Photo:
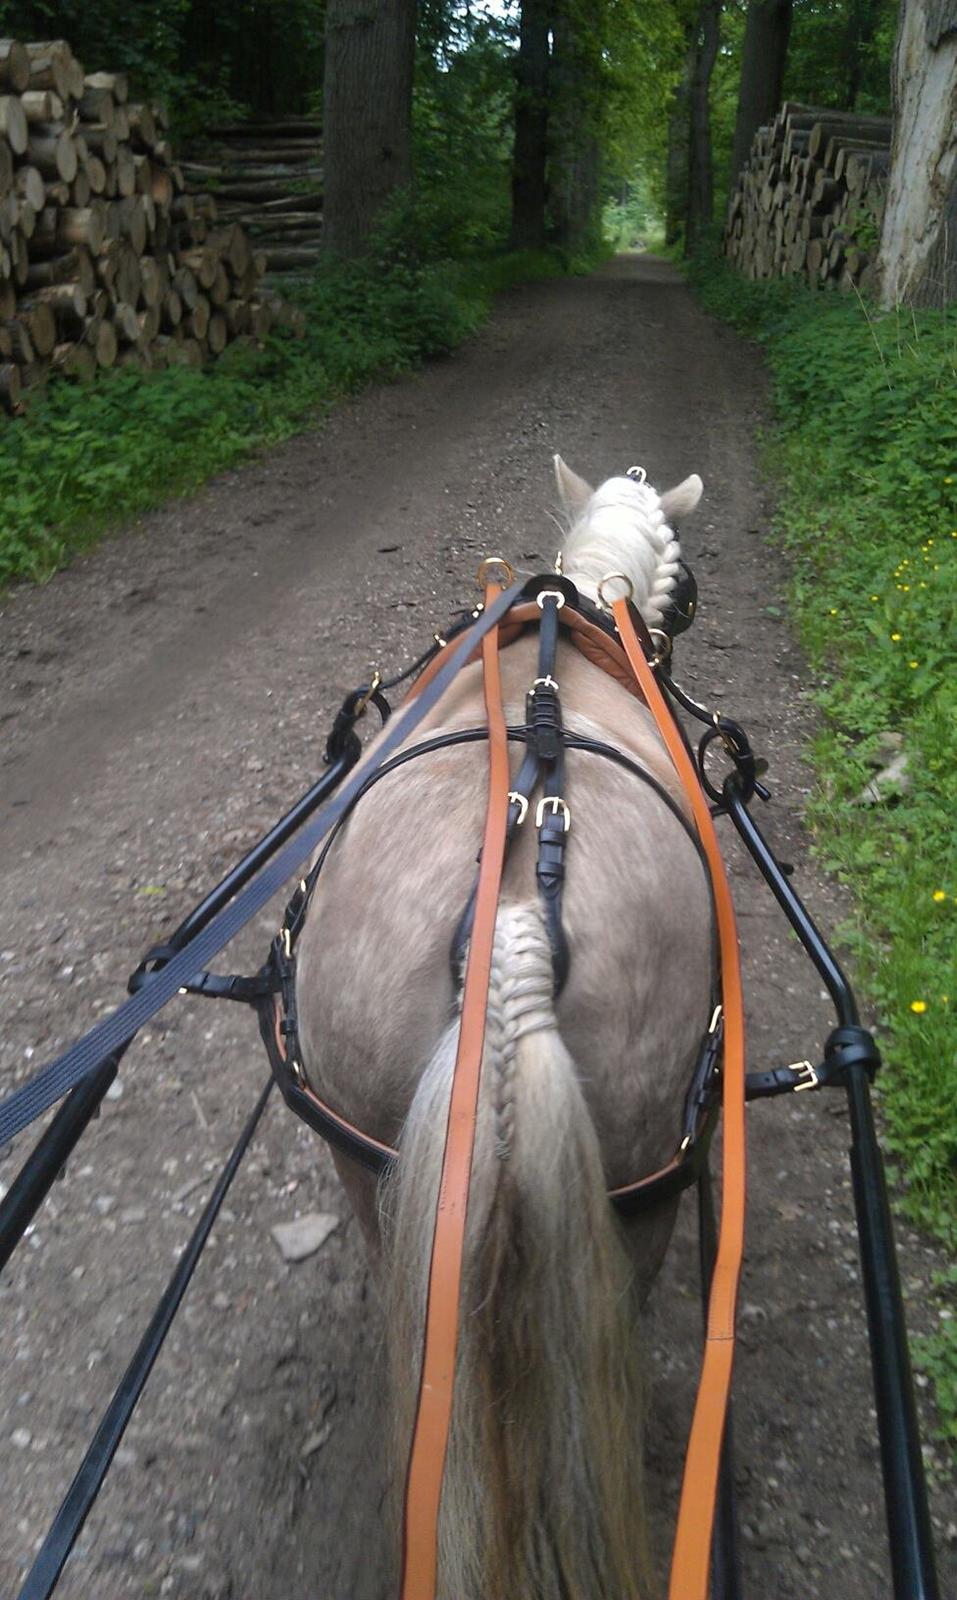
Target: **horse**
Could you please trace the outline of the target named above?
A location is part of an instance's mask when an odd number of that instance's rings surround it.
[[[454,1403],[438,1527],[438,1600],[645,1600],[656,1591],[642,1488],[642,1392],[646,1381],[637,1314],[664,1256],[677,1211],[677,1198],[626,1222],[614,1215],[607,1192],[662,1166],[674,1154],[680,1110],[710,1011],[713,977],[712,910],[708,883],[691,838],[653,788],[589,751],[569,749],[566,770],[571,813],[563,912],[571,965],[556,999],[552,954],[536,890],[534,829],[520,826],[507,860],[496,924],[466,1229]],[[463,743],[418,756],[369,790],[350,817],[319,876],[299,945],[297,984],[302,1059],[311,1084],[348,1121],[400,1151],[400,1159],[381,1181],[335,1151],[337,1168],[372,1255],[384,1297],[393,1400],[396,1480],[400,1482],[414,1424],[432,1238],[458,1026],[461,974],[451,970],[450,949],[473,883],[485,814],[488,758],[483,743]],[[660,626],[680,568],[674,524],[695,509],[703,489],[697,474],[661,495],[637,476],[616,476],[593,489],[556,455],[554,463],[565,534],[561,571],[595,603],[603,577],[622,573],[648,626]],[[687,815],[687,804],[647,707],[562,637],[556,661],[566,729],[615,744],[659,781]],[[481,663],[465,667],[414,735],[415,739],[484,724]],[[500,654],[506,721],[524,723],[526,691],[536,675],[537,638],[523,634]]]

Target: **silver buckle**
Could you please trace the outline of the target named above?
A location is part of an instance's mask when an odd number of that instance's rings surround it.
[[[539,802],[536,811],[536,827],[540,829],[543,825],[546,808],[550,809],[553,814],[563,814],[563,831],[568,832],[570,825],[570,811],[568,805],[562,797],[557,795],[544,796]]]
[[[516,825],[519,826],[524,822],[528,812],[529,806],[529,801],[526,796],[516,791],[509,791],[508,795],[508,799],[510,803],[518,805],[519,809],[519,814]]]

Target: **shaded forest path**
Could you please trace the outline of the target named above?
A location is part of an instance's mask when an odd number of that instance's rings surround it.
[[[551,452],[594,481],[639,460],[660,487],[700,471],[706,499],[683,536],[702,594],[698,624],[680,645],[681,678],[743,719],[769,759],[776,803],[762,818],[826,928],[842,914],[840,896],[808,860],[799,814],[810,783],[800,755],[809,730],[804,663],[781,615],[784,569],[766,546],[767,513],[754,455],[766,390],[757,354],[698,309],[673,269],[652,259],[622,258],[594,276],[528,286],[504,297],[485,332],[453,357],[342,408],[325,426],[153,516],[38,589],[16,593],[1,608],[0,990],[3,1082],[45,1058],[119,998],[127,970],[313,778],[337,701],[377,662],[404,663],[473,591],[476,562],[492,551],[534,568],[553,557]],[[358,1239],[323,1149],[276,1103],[241,1174],[60,1591],[65,1596],[202,1596],[209,1600],[391,1600],[383,1501],[380,1321]],[[266,1070],[251,1017],[193,999],[167,1011],[127,1055],[120,1095],[108,1102],[0,1292],[0,1478],[5,1515],[0,1591],[10,1594],[77,1461]],[[751,1217],[737,1378],[737,1447],[747,1594],[769,1600],[888,1596],[883,1523],[846,1160],[847,1127],[839,1098],[807,1097],[752,1109]],[[830,1019],[817,982],[751,870],[730,851],[742,924],[754,1067],[816,1054]],[[700,1339],[689,1206],[650,1312],[650,1487],[666,1551]],[[312,1211],[335,1212],[341,1221],[318,1255],[287,1266],[269,1233],[273,1225]],[[920,1325],[934,1253],[902,1227],[903,1270],[914,1321]],[[957,1503],[950,1489],[935,1498],[943,1592],[956,1592]],[[258,962],[276,922],[271,914],[241,940],[229,967]]]

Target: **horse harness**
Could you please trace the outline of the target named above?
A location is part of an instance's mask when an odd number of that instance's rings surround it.
[[[560,632],[588,658],[634,694],[635,684],[609,615],[591,603],[562,575],[548,574],[528,580],[519,603],[500,627],[500,643],[509,643],[539,625],[538,670],[526,696],[526,723],[506,730],[510,741],[524,744],[525,755],[508,794],[505,855],[522,825],[533,816],[538,835],[537,884],[551,950],[555,995],[561,991],[569,971],[569,951],[562,921],[562,895],[572,810],[566,796],[565,751],[583,750],[615,763],[652,789],[681,826],[704,862],[698,834],[662,781],[615,746],[565,730],[555,669]],[[350,808],[291,897],[260,979],[267,988],[256,1001],[262,1035],[277,1083],[288,1106],[333,1148],[381,1177],[400,1158],[397,1150],[359,1128],[321,1098],[307,1077],[300,1048],[296,986],[296,947],[322,869]],[[609,1198],[618,1213],[626,1218],[668,1201],[695,1182],[706,1156],[716,1117],[723,1028],[722,1010],[715,994],[683,1104],[676,1153],[659,1170],[610,1191]],[[405,748],[373,773],[354,803],[382,779],[414,759],[454,745],[486,740],[485,727],[452,731]],[[655,642],[646,629],[646,647],[654,656],[693,620],[696,601],[693,574],[685,567],[681,592]],[[460,985],[475,914],[476,879],[453,937],[449,956],[456,986]],[[417,693],[437,670],[465,621],[447,631],[414,687]],[[362,715],[371,702],[385,719],[389,713],[378,685],[362,692],[348,716]],[[195,988],[209,994],[225,980],[204,973]]]

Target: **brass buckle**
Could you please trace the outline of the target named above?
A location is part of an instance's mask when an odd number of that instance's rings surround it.
[[[358,718],[364,715],[371,699],[380,686],[382,681],[379,669],[375,666],[369,688],[357,703],[354,713],[354,717]]]
[[[517,821],[516,826],[520,826],[525,820],[529,809],[529,801],[526,796],[516,791],[510,791],[508,795],[508,799],[510,803],[517,804],[519,808],[519,815]]]
[[[667,661],[672,653],[673,643],[671,638],[664,630],[656,628],[648,628],[649,637],[655,642],[655,653],[652,659],[652,666],[658,666]]]
[[[820,1080],[817,1070],[808,1059],[789,1064],[789,1070],[807,1075],[804,1080],[794,1085],[793,1092],[800,1092],[815,1089],[819,1086]]]
[[[536,812],[536,827],[540,829],[543,825],[546,808],[550,809],[553,814],[563,814],[563,831],[568,833],[570,826],[570,811],[568,805],[562,797],[557,795],[545,796],[539,801]]]

